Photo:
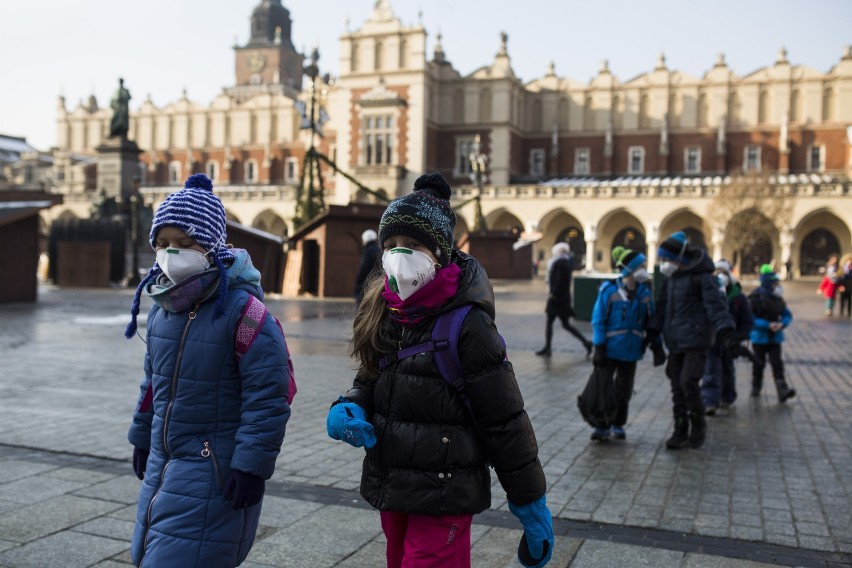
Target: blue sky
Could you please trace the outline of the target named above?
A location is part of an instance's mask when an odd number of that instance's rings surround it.
[[[700,76],[713,65],[718,53],[724,52],[729,66],[740,76],[773,63],[780,46],[786,46],[791,63],[807,65],[825,72],[840,59],[845,45],[852,43],[852,1],[846,0],[582,0],[391,0],[394,11],[407,25],[421,21],[429,33],[428,48],[430,58],[437,30],[442,33],[444,50],[456,69],[465,74],[491,62],[498,48],[500,31],[509,33],[509,51],[515,73],[525,81],[543,76],[551,59],[558,75],[588,83],[606,57],[614,74],[623,82],[654,67],[659,52],[665,52],[669,68]],[[233,45],[248,39],[250,13],[260,0],[5,0],[0,3],[0,133],[26,136],[32,144],[45,149],[55,143],[56,99],[63,92],[69,109],[93,92],[102,106],[106,104],[121,75],[134,96],[130,106],[137,108],[149,93],[158,106],[177,100],[185,87],[190,98],[205,104],[233,80]],[[345,31],[347,17],[354,30],[370,15],[375,0],[283,0],[293,19],[293,40],[298,49],[321,48],[321,69],[336,74],[339,55],[338,38]]]

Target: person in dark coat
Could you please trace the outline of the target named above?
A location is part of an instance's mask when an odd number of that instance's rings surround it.
[[[727,353],[721,344],[717,343],[708,353],[701,385],[701,389],[706,415],[715,415],[719,408],[727,408],[733,405],[737,397],[734,359]],[[741,286],[734,277],[730,263],[723,258],[715,263],[715,274],[728,305],[729,311],[735,323],[737,338],[740,342],[747,341],[754,324],[750,303],[741,290]]]
[[[360,304],[363,296],[363,287],[369,275],[376,269],[381,253],[377,240],[377,232],[371,229],[363,231],[361,238],[362,240],[362,250],[361,257],[355,280],[354,291],[354,297],[356,304]]]
[[[674,422],[674,434],[665,442],[668,449],[697,448],[704,444],[706,433],[705,411],[699,384],[703,374],[707,354],[716,340],[733,356],[738,345],[734,323],[714,275],[714,264],[703,249],[690,247],[685,233],[679,231],[664,240],[659,247],[658,255],[661,260],[660,270],[665,277],[661,288],[657,309],[652,316],[648,328],[651,333],[662,333],[665,344],[670,353],[665,373],[671,381]]]
[[[413,192],[391,202],[382,217],[379,228],[383,272],[370,278],[354,321],[351,354],[359,364],[352,388],[332,405],[327,418],[328,436],[366,449],[359,492],[379,512],[387,542],[387,566],[470,566],[470,529],[473,515],[488,509],[491,503],[490,466],[506,492],[510,510],[522,522],[529,555],[543,567],[550,557],[554,541],[551,516],[545,501],[546,481],[538,456],[536,439],[506,349],[494,323],[495,311],[492,287],[482,266],[472,257],[452,248],[455,216],[449,203],[451,187],[438,172],[418,177]],[[473,305],[461,326],[457,346],[464,378],[464,394],[441,376],[432,351],[397,359],[380,368],[379,360],[403,349],[429,341],[437,316],[465,305]]]
[[[538,355],[548,357],[552,354],[553,325],[556,319],[559,319],[564,329],[577,338],[584,346],[587,358],[591,355],[594,344],[581,333],[577,328],[570,324],[570,318],[574,315],[571,296],[571,288],[574,265],[574,259],[570,252],[570,246],[564,242],[558,242],[552,248],[552,255],[547,267],[546,282],[549,288],[548,298],[545,311],[547,315],[546,326],[546,342],[544,347],[535,353]]]
[[[839,283],[839,315],[842,316],[845,314],[847,318],[852,318],[852,255],[845,255],[841,261],[841,269]]]
[[[154,302],[147,316],[144,375],[128,438],[133,447],[133,469],[141,483],[130,553],[135,566],[234,568],[243,562],[251,549],[258,525],[266,480],[272,476],[289,417],[290,363],[283,332],[273,316],[252,320],[252,341],[238,357],[237,338],[245,329],[243,315],[249,303],[262,312],[260,277],[246,251],[226,246],[226,212],[206,175],[198,173],[188,178],[184,188],[167,196],[154,214],[149,243],[156,251],[156,262],[139,285],[131,306],[131,321],[124,333],[128,339],[135,337],[141,295]]]

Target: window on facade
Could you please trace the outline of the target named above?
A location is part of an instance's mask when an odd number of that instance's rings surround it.
[[[743,172],[760,172],[760,146],[754,145],[748,145],[744,150]]]
[[[825,146],[818,146],[814,145],[809,148],[808,163],[808,169],[812,171],[824,171],[824,154]]]
[[[296,183],[298,179],[299,173],[299,168],[298,159],[294,157],[290,157],[286,159],[285,168],[285,181],[288,183]]]
[[[687,147],[685,150],[685,156],[684,160],[685,164],[685,172],[692,174],[700,173],[701,169],[701,151],[700,147]]]
[[[590,150],[587,148],[579,148],[575,150],[574,170],[574,174],[579,175],[586,175],[590,174]]]
[[[247,160],[245,166],[245,173],[244,178],[245,182],[249,183],[253,183],[257,182],[258,172],[257,164],[255,160]]]
[[[470,155],[473,151],[474,147],[474,137],[456,138],[456,163],[455,174],[458,176],[468,176],[472,171],[472,167],[470,161]]]
[[[394,122],[394,118],[390,115],[365,116],[364,123],[364,164],[369,165],[389,165],[394,163],[393,155],[394,147],[394,136],[393,132]]]
[[[530,164],[530,176],[538,178],[543,177],[545,173],[545,150],[539,148],[530,150],[529,166]]]
[[[644,160],[645,152],[643,147],[635,146],[628,149],[628,173],[633,174],[640,174],[644,172]]]
[[[206,164],[206,173],[209,178],[213,181],[218,181],[218,163],[211,161]]]
[[[181,163],[177,161],[174,161],[169,164],[169,183],[173,184],[177,184],[181,183],[182,179],[181,170]]]

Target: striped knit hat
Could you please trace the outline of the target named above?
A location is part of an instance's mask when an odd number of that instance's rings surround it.
[[[682,230],[674,233],[667,238],[659,245],[658,252],[658,257],[664,261],[668,261],[681,262],[688,247],[688,239],[686,234]]]
[[[205,174],[195,174],[186,179],[184,188],[167,196],[154,215],[149,238],[150,245],[156,250],[156,237],[161,229],[168,226],[177,227],[205,249],[221,274],[219,285],[219,295],[215,317],[221,315],[227,295],[227,271],[223,262],[235,258],[226,245],[226,217],[224,207],[220,200],[213,192],[212,182]],[[131,320],[125,331],[125,335],[129,340],[135,333],[141,295],[146,286],[163,273],[156,261],[148,274],[140,283],[134,296],[131,307]]]
[[[423,174],[415,181],[413,193],[403,196],[392,201],[383,214],[379,226],[379,244],[382,248],[385,240],[393,235],[405,235],[415,238],[435,254],[441,265],[445,267],[449,264],[453,243],[453,234],[456,218],[449,202],[452,192],[450,185],[439,172]]]

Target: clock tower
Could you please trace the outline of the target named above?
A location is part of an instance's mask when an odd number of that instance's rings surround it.
[[[251,31],[248,43],[242,46],[235,45],[235,65],[236,85],[229,91],[239,99],[245,99],[262,92],[279,92],[293,97],[301,90],[304,56],[297,52],[292,42],[291,34],[292,22],[289,11],[282,5],[280,0],[263,0],[254,10],[251,17]]]

